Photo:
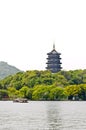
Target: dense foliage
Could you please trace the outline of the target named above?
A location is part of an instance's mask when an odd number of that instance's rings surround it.
[[[19,72],[16,74],[15,75],[11,75],[2,80],[0,80],[0,99],[4,99],[2,98],[9,99],[13,99],[19,97],[27,98],[30,100],[86,100],[86,70],[79,70],[61,71],[57,73],[52,73],[49,71],[39,71],[35,70],[33,71]]]

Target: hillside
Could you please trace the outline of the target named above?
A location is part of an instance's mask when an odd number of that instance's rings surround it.
[[[75,70],[65,71],[61,71],[57,73],[54,73],[54,74],[49,71],[39,71],[36,70],[32,71],[20,72],[12,76],[12,75],[9,76],[2,80],[0,80],[0,100],[2,100],[4,98],[14,99],[15,98],[27,98],[30,100],[86,100],[86,70]]]
[[[15,67],[10,65],[6,62],[2,61],[0,61],[0,79],[2,79],[10,75],[14,74],[18,72],[20,72],[20,70]]]

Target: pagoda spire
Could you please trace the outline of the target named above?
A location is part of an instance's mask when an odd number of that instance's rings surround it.
[[[53,43],[53,50],[55,50],[55,43]]]

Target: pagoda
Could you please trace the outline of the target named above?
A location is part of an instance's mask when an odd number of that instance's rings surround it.
[[[53,73],[59,72],[60,71],[62,67],[61,66],[61,61],[60,63],[61,58],[60,57],[61,53],[58,53],[55,49],[55,44],[53,44],[53,50],[51,52],[47,53],[48,57],[47,60],[47,64],[46,62],[47,66],[46,69],[51,71]]]

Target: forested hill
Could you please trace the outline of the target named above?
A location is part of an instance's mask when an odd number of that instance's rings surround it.
[[[14,74],[18,72],[20,72],[20,70],[15,67],[10,65],[6,62],[2,61],[0,61],[0,79],[2,79],[10,75]]]
[[[0,99],[8,97],[8,98],[13,99],[19,97],[27,98],[31,100],[86,100],[86,70],[75,70],[65,71],[61,71],[57,73],[52,74],[50,71],[39,71],[36,70],[32,71],[20,72],[14,75],[11,75],[2,80],[0,80]]]

